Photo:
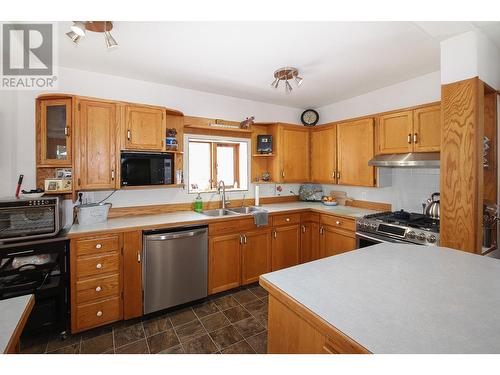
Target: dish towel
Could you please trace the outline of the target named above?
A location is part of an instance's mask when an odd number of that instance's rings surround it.
[[[253,212],[254,222],[257,227],[268,225],[268,211],[264,210],[261,210]]]

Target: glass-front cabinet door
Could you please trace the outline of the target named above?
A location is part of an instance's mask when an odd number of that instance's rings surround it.
[[[40,113],[40,133],[41,165],[48,166],[54,165],[58,166],[63,165],[71,166],[71,132],[72,114],[71,99],[47,99],[41,100]]]

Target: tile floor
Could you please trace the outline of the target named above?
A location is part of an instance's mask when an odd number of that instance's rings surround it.
[[[78,354],[153,354],[157,353],[168,354],[190,353],[195,354],[219,353],[224,354],[264,354],[267,350],[267,333],[268,299],[267,292],[256,284],[240,288],[209,297],[204,302],[160,315],[118,323],[70,336],[65,341],[56,336],[45,335],[21,337],[21,353]]]

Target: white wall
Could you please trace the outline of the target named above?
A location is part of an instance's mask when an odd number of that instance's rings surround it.
[[[383,88],[352,98],[324,106],[317,109],[320,115],[320,123],[322,124],[386,111],[413,106],[440,100],[440,73],[437,71]]]
[[[441,42],[441,83],[445,84],[460,81],[478,76],[483,81],[497,90],[500,88],[500,51],[492,41],[484,35],[481,31],[476,29],[453,37],[445,40]]]

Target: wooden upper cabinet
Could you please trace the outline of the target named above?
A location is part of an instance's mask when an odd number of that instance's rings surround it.
[[[247,284],[257,282],[260,275],[271,271],[271,229],[259,229],[254,231],[246,232],[243,235],[242,254],[241,252],[242,260],[242,284]]]
[[[78,103],[78,124],[75,133],[76,160],[75,167],[76,171],[75,175],[77,184],[77,189],[96,190],[103,189],[113,189],[117,188],[116,168],[116,135],[118,131],[117,112],[117,107],[115,103],[111,102],[87,100],[80,100]]]
[[[441,109],[439,104],[437,105],[432,105],[413,110],[413,134],[412,139],[414,152],[433,152],[440,151],[441,135]]]
[[[136,105],[125,105],[125,148],[131,150],[163,151],[166,127],[165,116],[165,109],[159,108]]]
[[[373,117],[355,121],[342,123],[337,125],[338,172],[337,176],[339,184],[360,186],[376,186],[374,167],[368,166],[368,161],[374,157],[374,124]]]
[[[40,165],[49,166],[72,166],[72,160],[71,136],[72,130],[72,98],[62,98],[60,99],[38,99],[39,127],[39,151],[40,149],[39,159]]]
[[[377,153],[381,154],[404,153],[412,152],[413,122],[413,111],[411,110],[399,112],[380,116],[377,128],[378,130],[378,149]]]
[[[311,153],[311,181],[315,183],[328,183],[333,184],[337,182],[336,176],[337,168],[336,128],[336,126],[332,126],[325,129],[317,130],[316,129],[312,130],[310,143]]]
[[[281,168],[279,182],[299,183],[308,182],[310,178],[309,131],[309,129],[297,126],[281,126],[279,132],[280,144],[278,150]]]

